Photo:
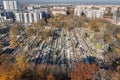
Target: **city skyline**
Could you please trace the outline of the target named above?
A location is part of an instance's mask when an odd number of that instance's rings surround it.
[[[45,1],[41,0],[18,0],[19,3],[34,3],[47,4],[120,4],[120,0],[108,0],[110,1],[102,0],[43,0]],[[0,0],[1,5],[2,4],[2,0]]]

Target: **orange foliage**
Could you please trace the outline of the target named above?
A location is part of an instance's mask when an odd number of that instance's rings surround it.
[[[23,54],[18,54],[16,57],[16,61],[15,65],[20,69],[18,70],[23,70],[24,71],[25,70],[27,65],[26,66],[25,59],[25,58]]]
[[[10,42],[11,48],[15,48],[16,42],[16,41],[15,37],[11,37],[10,40]]]
[[[4,62],[1,62],[0,69],[0,80],[16,80],[20,79],[23,73],[26,68],[24,61],[24,59],[22,55],[20,56],[19,54],[19,57],[16,57],[16,61],[18,62],[14,63],[11,61],[12,60],[6,57],[3,57],[8,59],[6,61],[4,58]]]
[[[55,80],[53,74],[51,73],[47,76],[47,80]]]
[[[38,75],[40,80],[44,80],[46,75],[45,71],[46,67],[46,65],[37,65],[36,70],[37,75]]]
[[[86,80],[91,78],[93,74],[94,73],[99,70],[97,66],[94,64],[90,64],[82,63],[80,64],[75,64],[72,70],[71,75],[71,80]]]

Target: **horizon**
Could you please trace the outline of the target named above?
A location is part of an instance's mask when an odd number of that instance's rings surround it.
[[[107,1],[103,0],[91,0],[85,1],[87,0],[83,1],[85,0],[73,0],[75,1],[71,0],[65,0],[67,1],[63,0],[49,0],[51,1],[47,0],[42,1],[44,0],[18,0],[18,3],[22,4],[26,3],[27,4],[86,4],[90,5],[88,4],[99,5],[103,5],[101,4],[108,5],[119,5],[120,3],[120,1],[118,0],[111,0]],[[0,4],[2,4],[2,0],[0,0]]]

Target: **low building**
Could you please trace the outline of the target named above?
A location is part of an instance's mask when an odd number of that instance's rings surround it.
[[[12,23],[14,20],[13,16],[14,18],[14,16],[12,12],[1,11],[0,14],[0,23]]]
[[[117,11],[118,9],[118,7],[114,6],[112,7],[111,8],[111,13],[113,13]]]
[[[89,9],[85,11],[85,13],[86,17],[94,19],[103,18],[104,14],[104,11],[95,9]]]
[[[77,16],[81,17],[82,16],[84,15],[89,18],[95,19],[99,18],[103,18],[105,12],[106,11],[95,8],[87,8],[80,6],[76,6],[74,11],[74,15]]]
[[[2,17],[0,17],[0,24],[3,23],[4,23],[4,18]]]
[[[32,10],[33,8],[33,6],[27,6],[27,10]]]
[[[82,9],[84,8],[80,6],[76,6],[74,11],[74,15],[77,16],[81,17],[84,9]]]
[[[57,15],[67,15],[67,8],[65,7],[54,7],[50,9],[52,10],[51,11],[52,15],[56,16]]]

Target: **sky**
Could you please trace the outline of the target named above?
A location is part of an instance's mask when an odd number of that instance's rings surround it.
[[[48,4],[63,4],[61,3],[66,4],[120,4],[120,0],[18,0],[19,3],[35,3]],[[0,0],[0,3],[2,3],[2,0]]]

